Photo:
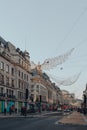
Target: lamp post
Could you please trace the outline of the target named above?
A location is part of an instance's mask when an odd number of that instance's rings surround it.
[[[42,103],[41,105],[42,100],[42,96],[40,94],[40,99],[39,106],[39,110],[40,114],[42,110]]]
[[[29,93],[29,91],[30,90],[26,89],[25,96],[25,106],[27,110],[27,101]]]
[[[87,103],[87,99],[86,94],[83,95],[84,97],[83,101],[84,99],[84,105],[86,109]]]

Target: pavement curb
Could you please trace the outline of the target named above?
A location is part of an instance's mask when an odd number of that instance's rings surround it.
[[[33,115],[35,114],[31,115],[24,116],[20,115],[2,115],[1,114],[0,119],[9,118],[35,118],[36,116],[36,118],[40,117],[54,114],[58,115],[62,113],[56,112],[52,112],[50,113],[40,113]]]

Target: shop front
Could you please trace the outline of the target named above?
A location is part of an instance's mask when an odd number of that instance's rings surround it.
[[[21,112],[21,107],[22,109],[23,104],[20,100],[18,103],[18,111]]]
[[[0,100],[0,113],[3,113],[4,112],[5,102],[4,100]]]
[[[15,102],[13,101],[8,100],[7,103],[7,108],[6,109],[8,113],[11,107],[15,107]]]

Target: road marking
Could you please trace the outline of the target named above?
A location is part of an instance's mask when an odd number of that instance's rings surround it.
[[[57,120],[54,124],[56,125],[60,123],[58,122]]]
[[[87,123],[87,119],[82,113],[82,116],[85,122]]]

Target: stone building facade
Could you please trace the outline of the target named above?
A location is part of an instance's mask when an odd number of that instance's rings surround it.
[[[31,85],[32,83],[31,88],[31,94],[33,98],[33,102],[38,104],[39,103],[41,102],[42,108],[43,109],[49,108],[50,109],[54,109],[52,108],[57,106],[58,108],[58,104],[61,102],[61,98],[62,94],[60,89],[51,81],[50,80],[46,73],[43,73],[40,69],[39,71],[36,67],[36,69],[32,70],[32,77],[31,81],[32,79]]]
[[[7,109],[7,113],[9,110],[11,106],[12,108],[12,106],[18,109],[19,112],[21,108],[25,103],[26,105],[26,100],[27,100],[28,103],[29,97],[26,99],[26,89],[29,91],[31,73],[30,75],[30,58],[29,53],[25,51],[23,53],[19,48],[15,48],[15,47],[12,43],[8,42],[6,42],[1,36],[0,38],[0,112],[3,112],[5,107]]]
[[[46,109],[48,106],[51,110],[52,109],[60,104],[63,104],[65,100],[63,100],[62,92],[59,87],[55,85],[56,84],[52,82],[46,73],[43,73],[39,66],[38,66],[34,69],[31,70],[30,57],[28,52],[26,51],[21,51],[20,48],[16,48],[12,43],[5,41],[1,36],[0,38],[0,112],[4,112],[4,108],[8,109],[7,110],[8,113],[10,108],[10,107],[17,108],[18,111],[21,111],[21,107],[24,106],[26,106],[28,110],[28,108],[30,103],[34,103],[38,105],[40,102],[42,109]]]

